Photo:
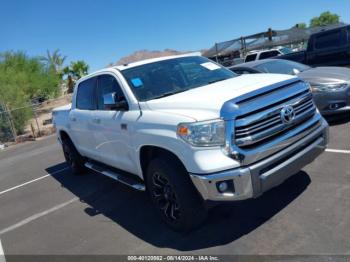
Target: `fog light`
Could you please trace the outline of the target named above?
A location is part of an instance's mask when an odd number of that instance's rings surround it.
[[[216,187],[219,193],[226,194],[234,194],[235,192],[235,188],[234,183],[232,179],[230,179],[228,180],[220,181],[216,182]]]
[[[337,102],[339,103],[333,103],[329,105],[329,109],[331,110],[335,110],[343,107],[346,106],[346,103],[342,102]]]
[[[228,188],[228,186],[227,182],[223,181],[225,182],[219,182],[218,187],[219,192],[221,193],[225,192]]]
[[[336,103],[332,104],[330,104],[329,107],[329,109],[334,110],[339,108],[339,105]]]

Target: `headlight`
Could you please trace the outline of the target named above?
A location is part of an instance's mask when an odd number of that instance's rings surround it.
[[[178,125],[177,132],[178,136],[190,144],[194,146],[204,147],[215,146],[225,146],[225,122],[222,120],[211,120],[213,121],[208,121],[189,123],[182,123]]]
[[[329,84],[311,84],[311,90],[314,92],[329,92],[342,90],[348,87],[348,84],[346,83],[331,83]]]

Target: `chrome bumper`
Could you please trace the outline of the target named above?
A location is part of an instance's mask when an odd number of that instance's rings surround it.
[[[260,161],[248,166],[207,175],[197,174],[190,174],[193,183],[202,196],[204,200],[221,201],[232,201],[248,199],[257,197],[268,190],[280,184],[299,171],[305,166],[310,163],[319,155],[324,151],[328,142],[328,124],[323,118],[321,125],[314,131],[288,147]],[[233,184],[233,190],[223,193],[219,192],[218,184],[224,181],[228,181]]]

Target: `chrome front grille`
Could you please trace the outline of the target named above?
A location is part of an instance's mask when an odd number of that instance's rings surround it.
[[[277,91],[281,94],[276,96],[276,93],[267,94],[244,102],[243,108],[251,108],[251,110],[243,114],[236,117],[234,135],[234,143],[241,148],[251,148],[267,142],[282,133],[294,127],[303,123],[312,117],[315,113],[316,109],[310,92],[303,83],[299,82]],[[293,108],[295,115],[294,120],[287,124],[281,120],[281,111],[285,106],[290,106]],[[268,104],[263,104],[267,102],[268,100]]]

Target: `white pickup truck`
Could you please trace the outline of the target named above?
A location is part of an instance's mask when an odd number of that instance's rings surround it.
[[[274,74],[237,75],[199,55],[193,54],[153,59],[104,69],[80,79],[76,84],[71,105],[55,109],[53,113],[53,121],[67,162],[74,173],[84,173],[86,167],[139,190],[147,190],[156,208],[166,223],[175,230],[187,231],[200,224],[205,218],[208,206],[225,201],[233,201],[253,198],[278,185],[312,161],[325,150],[328,139],[328,126],[315,107],[309,85],[296,77]]]

